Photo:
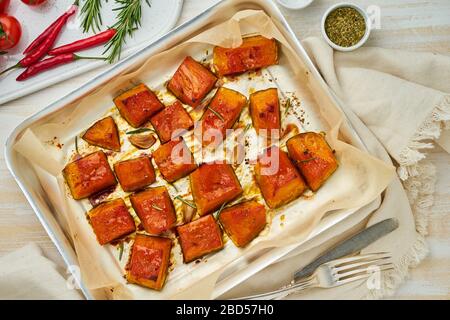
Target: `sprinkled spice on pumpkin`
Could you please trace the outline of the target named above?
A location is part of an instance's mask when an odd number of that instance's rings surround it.
[[[364,36],[366,29],[366,24],[363,16],[356,9],[349,7],[342,7],[334,10],[328,15],[325,21],[325,30],[327,35],[332,42],[342,47],[350,47],[357,44]]]

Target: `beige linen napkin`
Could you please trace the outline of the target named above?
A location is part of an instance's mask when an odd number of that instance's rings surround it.
[[[367,213],[361,210],[322,235],[302,245],[287,257],[268,267],[225,294],[223,298],[243,296],[276,289],[290,282],[294,271],[307,264],[324,251],[359,229],[390,217],[398,218],[400,226],[397,230],[366,248],[364,252],[388,251],[393,253],[396,269],[382,274],[379,285],[364,280],[333,289],[314,289],[290,295],[288,299],[339,299],[376,298],[391,295],[408,274],[408,269],[419,263],[428,254],[424,238],[427,227],[427,209],[432,205],[436,172],[433,165],[422,161],[426,156],[426,149],[432,148],[434,139],[445,148],[450,145],[449,123],[450,117],[450,57],[427,53],[418,53],[378,48],[362,48],[350,53],[334,52],[322,39],[308,38],[303,43],[311,58],[338,99],[349,120],[372,154],[385,161],[397,165],[399,177],[384,191],[382,204],[366,221]]]
[[[61,274],[58,266],[44,256],[40,248],[35,244],[30,244],[24,247],[6,255],[0,258],[0,299],[4,300],[11,299],[64,299],[71,300],[83,298],[82,294],[77,290],[67,284],[67,279]]]

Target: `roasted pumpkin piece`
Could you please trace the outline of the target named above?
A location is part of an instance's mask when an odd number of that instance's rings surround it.
[[[157,235],[169,230],[176,221],[176,213],[171,199],[167,189],[163,186],[160,187],[150,188],[138,193],[131,195],[130,200],[133,208],[141,221],[144,228],[148,233]]]
[[[188,56],[184,60],[168,83],[167,88],[180,100],[184,103],[194,107],[198,106],[202,100],[211,90],[214,86],[217,80],[216,76],[201,64],[193,59],[192,57]]]
[[[239,118],[241,112],[247,102],[247,98],[239,92],[224,87],[220,87],[217,91],[206,111],[204,113],[200,122],[202,135],[201,139],[203,146],[207,146],[213,143],[214,147],[218,145],[225,139],[226,131],[227,129],[231,129],[235,123]]]
[[[122,117],[132,126],[136,128],[141,126],[164,107],[155,94],[145,84],[141,84],[115,98],[114,102]]]
[[[126,268],[126,278],[128,282],[140,285],[151,289],[160,290],[163,288],[167,274],[168,268],[170,261],[170,255],[172,244],[171,238],[149,236],[141,234],[137,234],[134,241]]]
[[[228,164],[213,163],[209,164],[204,162],[197,170],[190,174],[190,180],[191,190],[199,215],[205,215],[219,209],[223,204],[232,200],[241,195],[243,191],[239,181],[232,167]]]
[[[235,245],[239,247],[244,247],[254,239],[264,228],[266,224],[266,210],[264,206],[256,201],[251,200],[223,209],[220,214],[219,219],[220,223]]]
[[[133,217],[131,216],[125,203],[124,203],[123,199],[119,198],[99,205],[88,212],[89,221],[96,235],[98,242],[102,245],[106,244],[123,237],[135,231],[136,229]]]
[[[208,215],[181,226],[177,227],[177,231],[183,255],[183,259],[186,264],[205,255],[219,250],[223,248],[222,234],[220,228],[212,215]]]
[[[116,179],[110,167],[106,156],[103,151],[97,151],[81,158],[66,165],[66,166],[63,170],[64,177],[68,185],[72,195],[75,200],[83,199],[103,190],[116,185],[117,183]]]
[[[153,166],[149,157],[145,156],[140,156],[140,157],[132,159],[122,161],[114,164],[114,170],[122,188],[126,192],[132,192],[143,188],[151,184],[156,181],[156,177]]]
[[[276,39],[268,39],[262,36],[255,36],[251,37],[243,38],[243,43],[238,48],[225,48],[216,46],[213,51],[213,63],[216,71],[221,75],[226,75],[240,73],[272,65],[278,63],[278,49]]]
[[[266,129],[266,135],[270,137],[271,130],[280,130],[280,108],[278,96],[278,92],[276,88],[272,88],[264,90],[258,91],[250,95],[250,114],[252,119],[252,123],[256,131],[260,134],[262,129]]]
[[[192,129],[194,125],[193,119],[178,100],[172,104],[161,111],[150,119],[150,121],[157,133],[162,144],[182,134],[184,131]]]
[[[277,208],[292,201],[300,196],[306,190],[306,185],[303,179],[293,163],[290,160],[287,154],[276,146],[272,146],[264,151],[262,155],[258,157],[255,169],[256,180],[267,204],[271,208]]]
[[[121,147],[119,134],[117,126],[113,118],[109,116],[94,123],[84,134],[82,138],[90,144],[114,151],[119,152]]]
[[[193,155],[182,138],[177,138],[176,140],[172,140],[160,146],[153,154],[155,162],[165,180],[169,182],[173,182],[188,175],[197,168]]]
[[[323,184],[334,172],[337,169],[338,165],[335,155],[322,134],[311,132],[307,132],[296,135],[287,141],[287,146],[289,154],[296,164],[311,190],[317,191]]]

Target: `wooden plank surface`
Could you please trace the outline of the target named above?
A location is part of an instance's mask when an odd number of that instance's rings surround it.
[[[421,0],[377,0],[376,5],[380,7],[381,19],[381,29],[373,31],[367,45],[421,51],[429,51],[450,56],[450,1],[446,0],[425,1]],[[430,246],[430,253],[426,260],[411,272],[411,277],[401,287],[395,297],[401,299],[450,299],[450,293],[450,168],[450,156],[438,147],[431,152],[427,160],[435,164],[439,173],[436,189],[435,202],[430,211],[428,242]],[[50,258],[62,263],[59,254],[37,219],[6,167],[3,151],[0,158],[0,256],[19,248],[30,242],[34,242],[41,246]],[[13,128],[26,118],[42,108],[80,86],[87,80],[107,68],[101,68],[58,84],[31,95],[0,106],[0,144],[4,145],[6,139]],[[304,10],[296,11],[282,10],[297,36],[301,39],[311,36],[320,36],[320,19],[324,11],[331,5],[340,1],[316,0]],[[215,0],[185,0],[183,11],[180,21],[181,24],[217,1]],[[365,8],[375,3],[372,1],[352,1]]]

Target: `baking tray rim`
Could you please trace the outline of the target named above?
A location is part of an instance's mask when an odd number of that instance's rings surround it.
[[[201,13],[172,30],[151,44],[137,51],[108,69],[95,76],[79,87],[25,119],[13,129],[6,140],[4,150],[6,166],[26,198],[50,238],[57,248],[67,266],[76,265],[76,255],[73,248],[63,232],[63,239],[56,235],[46,215],[42,212],[22,178],[17,174],[18,168],[14,160],[14,144],[24,131],[34,123],[74,102],[94,90],[113,77],[123,73],[141,58],[145,56],[147,58],[156,53],[170,41],[183,34],[187,35],[202,27],[201,24],[205,22],[208,17],[227,3],[252,4],[259,7],[273,18],[273,15],[289,35],[295,47],[301,54],[301,58],[306,65],[331,99],[344,115],[344,124],[361,150],[367,151],[366,146],[347,119],[344,110],[328,87],[279,9],[271,0],[235,0],[231,1],[221,0]],[[95,299],[90,291],[84,284],[79,275],[69,269],[77,282],[81,291],[87,299]]]

